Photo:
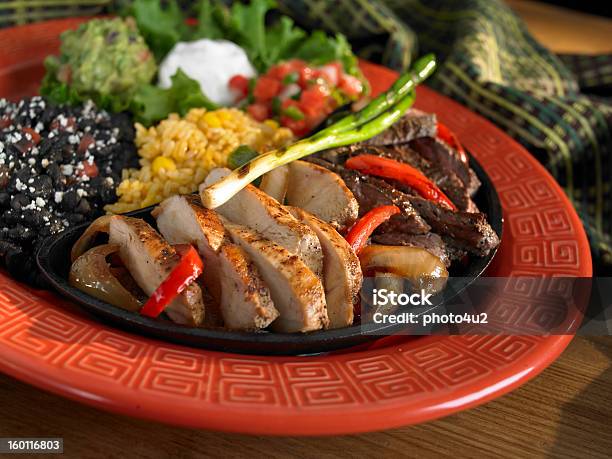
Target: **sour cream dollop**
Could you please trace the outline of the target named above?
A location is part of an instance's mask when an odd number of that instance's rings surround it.
[[[171,86],[171,78],[179,68],[192,79],[198,81],[203,92],[210,100],[221,105],[232,105],[236,99],[236,95],[228,86],[230,78],[238,74],[251,78],[255,76],[256,72],[243,49],[234,43],[226,40],[218,40],[203,39],[190,42],[178,42],[164,59],[159,68],[159,85],[166,88]]]

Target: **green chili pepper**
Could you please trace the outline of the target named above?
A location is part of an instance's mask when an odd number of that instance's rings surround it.
[[[294,106],[288,106],[283,110],[283,114],[294,120],[300,120],[304,119],[304,115],[303,113],[298,107]]]
[[[288,74],[283,78],[282,83],[283,85],[287,85],[295,83],[297,83],[299,76],[297,72],[293,72]]]
[[[281,112],[281,101],[279,97],[274,97],[272,100],[272,112],[274,116],[278,116]]]
[[[227,162],[227,166],[232,169],[237,168],[245,164],[254,158],[258,156],[258,152],[253,149],[247,145],[239,145],[228,157]]]

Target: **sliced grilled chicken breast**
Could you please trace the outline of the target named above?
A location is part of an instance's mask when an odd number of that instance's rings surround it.
[[[275,305],[281,315],[271,324],[273,330],[281,332],[306,332],[325,328],[329,325],[329,321],[326,308],[325,294],[321,281],[306,265],[300,258],[292,254],[285,248],[264,238],[256,232],[246,227],[227,222],[226,227],[233,241],[244,249],[258,269],[269,288]]]
[[[289,169],[287,165],[278,167],[263,175],[259,189],[263,191],[270,196],[282,204],[284,202],[288,185],[289,173]]]
[[[289,177],[286,198],[286,204],[301,208],[316,216],[339,230],[345,229],[352,225],[358,216],[358,203],[355,197],[338,174],[318,165],[309,162],[297,160],[289,164]]]
[[[324,257],[323,280],[328,314],[330,322],[330,328],[342,328],[352,324],[354,316],[354,304],[358,297],[363,278],[359,260],[346,240],[329,224],[299,208],[291,207],[290,211],[299,220],[312,228],[318,236],[321,243]]]
[[[147,295],[151,295],[169,275],[180,259],[174,248],[143,220],[119,215],[110,218],[109,243],[119,245],[119,255],[127,269],[138,285]],[[168,305],[165,311],[174,322],[185,325],[196,326],[200,325],[204,318],[204,306],[200,287],[195,282],[190,285]]]
[[[198,196],[174,196],[163,201],[152,213],[156,219],[159,230],[171,244],[187,243],[196,245],[204,263],[203,281],[206,287],[218,304],[225,328],[247,330],[267,327],[279,315],[271,299],[269,290],[263,281],[257,269],[243,250],[230,241],[219,215],[214,211],[202,207]]]
[[[322,271],[323,260],[321,246],[315,233],[307,226],[297,221],[280,203],[252,185],[248,185],[224,204],[214,209],[233,223],[246,226],[258,232],[264,237],[287,249],[290,253],[299,256],[304,262],[315,274],[320,275]],[[201,187],[207,187],[226,175],[231,171],[223,168],[218,168],[212,170]]]

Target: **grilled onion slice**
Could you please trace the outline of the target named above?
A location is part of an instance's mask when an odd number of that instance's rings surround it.
[[[448,276],[448,272],[444,264],[440,259],[423,248],[406,246],[369,245],[362,249],[359,256],[364,276],[380,276],[381,274],[392,275],[409,280],[416,291],[422,289],[427,293],[435,294],[444,289]]]
[[[101,233],[109,233],[111,215],[105,215],[94,220],[75,243],[72,248],[71,253],[71,261],[73,262],[89,249],[97,235]]]
[[[89,295],[113,305],[133,312],[137,312],[141,309],[142,304],[133,294],[124,287],[111,270],[110,266],[106,259],[110,255],[118,251],[120,246],[113,244],[106,244],[92,248],[77,258],[71,267],[69,275],[69,283],[74,287]]]

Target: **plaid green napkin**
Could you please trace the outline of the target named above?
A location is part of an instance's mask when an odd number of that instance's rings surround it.
[[[513,12],[501,0],[278,0],[281,10],[306,27],[344,33],[350,40],[359,55],[398,70],[406,68],[417,54],[435,52],[442,64],[428,85],[467,106],[495,123],[521,143],[544,164],[565,190],[581,217],[590,239],[595,262],[600,274],[612,271],[612,103],[610,99],[612,82],[612,56],[556,56],[536,42]],[[49,0],[45,1],[13,1],[0,3],[0,25],[77,14],[92,14],[101,11],[101,6],[112,2],[103,0]]]

